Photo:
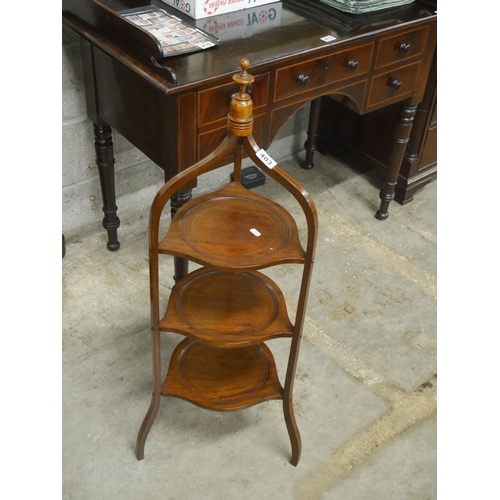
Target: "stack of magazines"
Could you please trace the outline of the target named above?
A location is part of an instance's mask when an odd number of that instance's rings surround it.
[[[354,14],[361,14],[408,4],[414,2],[414,0],[319,0],[322,2],[343,12]]]

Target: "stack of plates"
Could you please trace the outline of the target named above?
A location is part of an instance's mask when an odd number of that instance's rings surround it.
[[[414,0],[319,0],[322,2],[341,11],[352,14],[359,14],[405,5],[414,2]]]

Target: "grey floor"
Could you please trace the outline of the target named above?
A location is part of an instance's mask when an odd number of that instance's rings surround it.
[[[139,213],[133,220],[123,220],[120,232],[121,249],[116,254],[106,251],[104,230],[68,241],[63,268],[63,499],[116,499],[253,499],[430,500],[436,497],[436,181],[425,188],[405,207],[392,203],[388,221],[380,222],[373,217],[378,205],[378,179],[371,171],[354,169],[355,160],[317,155],[313,171],[303,171],[296,156],[279,163],[306,187],[318,207],[320,227],[317,255],[294,393],[296,414],[303,441],[302,458],[297,468],[290,465],[290,446],[279,401],[272,401],[239,412],[213,413],[173,398],[164,399],[147,441],[144,461],[137,461],[134,454],[136,435],[149,404],[152,389],[147,238],[148,213]],[[283,288],[292,317],[296,301],[298,266],[289,265],[265,271]],[[255,191],[267,194],[296,214],[295,205],[269,180]],[[282,377],[285,368],[288,340],[279,339],[269,342]],[[170,333],[163,337],[164,372],[179,337]],[[170,258],[163,263],[165,297],[173,284]]]

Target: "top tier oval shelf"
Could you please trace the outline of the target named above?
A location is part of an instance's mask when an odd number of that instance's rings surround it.
[[[305,263],[305,252],[300,243],[297,226],[290,214],[277,203],[251,192],[237,182],[233,182],[222,189],[197,198],[185,204],[176,212],[166,236],[158,245],[158,253],[169,254],[187,259],[221,270],[261,269],[273,265],[285,263]]]

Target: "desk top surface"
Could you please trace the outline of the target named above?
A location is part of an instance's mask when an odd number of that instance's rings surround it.
[[[336,45],[344,45],[387,30],[392,30],[430,21],[436,17],[435,8],[428,4],[417,2],[404,6],[361,15],[345,14],[315,0],[285,0],[261,6],[260,10],[272,11],[273,21],[262,25],[248,9],[238,27],[229,28],[223,19],[231,14],[196,20],[183,15],[159,0],[63,0],[63,16],[69,26],[82,36],[135,71],[143,73],[150,81],[169,93],[205,82],[233,75],[239,68],[239,62],[244,56],[250,60],[252,72],[262,71],[271,66],[279,59],[282,64],[298,56],[327,54]],[[114,14],[120,10],[155,4],[186,21],[219,37],[220,45],[207,50],[166,58],[147,56],[147,50],[132,44],[129,34],[124,32],[122,24],[112,29],[111,24],[117,20],[121,23],[121,16]],[[95,5],[105,8],[102,20],[96,14]],[[169,82],[169,73],[175,74],[176,83]],[[149,49],[155,48],[151,40],[141,39],[149,44]],[[85,6],[92,6],[94,11],[88,12]],[[326,42],[323,37],[331,37]]]

